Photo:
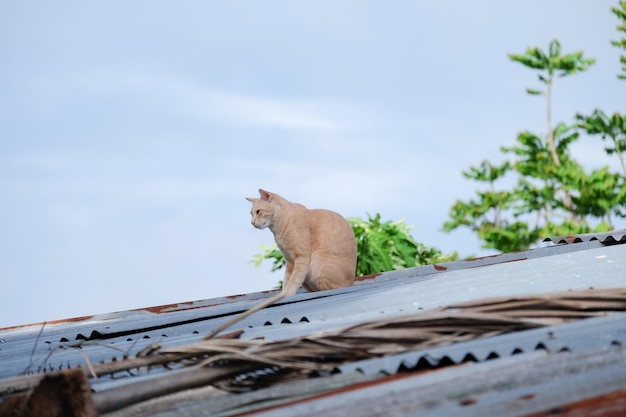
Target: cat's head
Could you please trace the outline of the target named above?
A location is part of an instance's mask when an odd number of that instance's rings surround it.
[[[273,217],[275,211],[275,207],[272,203],[276,195],[259,188],[260,198],[245,198],[253,204],[250,212],[252,217],[251,224],[258,229],[264,229],[272,225]]]

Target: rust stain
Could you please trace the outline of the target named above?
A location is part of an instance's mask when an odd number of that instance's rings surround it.
[[[147,312],[155,314],[168,313],[182,311],[188,311],[190,310],[207,308],[222,304],[223,303],[209,304],[204,304],[194,305],[200,301],[191,301],[185,302],[171,304],[167,304],[134,309],[127,311],[134,312]]]
[[[600,417],[623,417],[626,413],[626,388],[616,391],[580,401],[570,403],[539,412],[525,415],[524,417],[546,417],[550,416],[569,417],[589,416]]]
[[[209,308],[218,305],[222,305],[219,303],[208,305],[193,305],[193,303],[181,303],[179,304],[169,304],[158,306],[148,307],[139,309],[131,310],[132,311],[145,311],[156,314],[170,313],[175,312],[186,311]],[[186,304],[191,305],[188,307],[181,307]]]
[[[244,296],[247,294],[236,294],[234,295],[226,296],[226,298],[231,299],[236,299]]]
[[[443,271],[447,270],[447,267],[441,265],[433,264],[434,269],[438,271]]]
[[[228,303],[228,301],[223,301],[210,304],[206,304],[208,300],[195,300],[197,301],[192,301],[177,303],[154,306],[139,308],[123,311],[124,313],[128,311],[133,312],[140,312],[145,311],[158,314],[181,311],[185,311],[208,308]],[[250,297],[255,295],[255,293],[249,293],[247,294],[238,294],[220,297],[229,300],[233,300],[244,297]],[[279,290],[266,290],[259,293],[266,294],[273,293]],[[255,300],[263,297],[253,297],[249,300]]]
[[[88,315],[90,316],[81,316],[73,318],[62,319],[58,320],[54,320],[45,322],[47,324],[54,324],[66,322],[76,322],[87,321],[92,319],[96,316],[92,315]]]
[[[13,330],[26,328],[31,327],[38,327],[51,325],[65,323],[79,322],[91,320],[96,316],[91,315],[89,316],[82,316],[71,318],[53,320],[41,322],[31,323],[0,328],[0,330]]]
[[[381,275],[383,273],[374,273],[376,274],[362,275],[364,276],[355,277],[355,281],[359,281],[372,280]]]
[[[465,407],[465,406],[469,406],[477,404],[477,400],[476,400],[472,398],[468,398],[459,402],[459,405]]]
[[[471,262],[483,260],[487,259],[494,258],[501,256],[503,254],[493,254],[495,255],[490,255],[479,257],[467,259],[462,260],[466,262]]]
[[[170,304],[148,307],[130,310],[136,312],[145,311],[156,314],[184,311],[199,309],[203,309],[225,304],[227,302],[222,302],[211,304],[203,304],[204,300],[198,300],[200,301],[182,302],[183,303]],[[223,297],[230,300],[234,300],[251,295],[252,294],[237,294]],[[267,290],[261,292],[264,294],[273,293],[278,290]],[[196,303],[200,303],[197,306]],[[251,300],[257,299],[255,298]]]
[[[563,241],[564,239],[567,243],[571,244],[572,243],[582,242],[582,239],[575,235],[569,235],[562,238]]]
[[[528,260],[528,258],[526,257],[522,257],[520,258],[510,259],[492,263],[473,266],[468,267],[468,269],[473,268],[480,268],[488,266],[497,265],[522,261]]]
[[[151,313],[158,314],[165,312],[169,312],[165,310],[167,310],[171,311],[176,309],[180,305],[178,304],[167,304],[163,305],[155,306],[131,310],[132,311],[146,311]]]

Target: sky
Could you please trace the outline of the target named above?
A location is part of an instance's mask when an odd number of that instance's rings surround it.
[[[60,0],[53,2],[0,2],[0,328],[10,326],[273,289],[283,273],[271,273],[269,263],[257,268],[250,261],[263,243],[272,244],[272,232],[251,227],[248,197],[257,197],[260,187],[312,208],[328,208],[348,217],[379,213],[384,220],[405,220],[417,241],[463,256],[488,254],[469,230],[441,231],[455,200],[471,198],[481,186],[465,179],[460,173],[484,160],[501,161],[500,146],[511,146],[523,129],[545,135],[545,101],[525,94],[526,87],[538,87],[537,75],[506,56],[559,39],[565,53],[581,50],[598,61],[588,72],[555,81],[553,121],[572,122],[575,113],[626,111],[626,82],[618,81],[620,51],[609,43],[618,38],[617,20],[609,10],[617,0],[437,1],[188,1],[125,1],[85,2]],[[618,163],[604,154],[599,138],[582,138],[574,149],[576,158],[588,168]]]

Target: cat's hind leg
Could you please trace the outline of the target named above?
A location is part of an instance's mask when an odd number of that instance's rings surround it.
[[[343,260],[331,259],[322,260],[314,258],[311,263],[311,273],[309,279],[308,286],[314,291],[321,291],[352,286],[354,282],[354,275],[350,266],[347,266]]]

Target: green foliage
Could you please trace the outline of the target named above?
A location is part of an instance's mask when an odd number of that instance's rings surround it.
[[[528,48],[525,54],[509,54],[509,58],[514,62],[518,62],[527,67],[539,71],[538,77],[539,81],[546,85],[546,91],[527,88],[526,92],[530,95],[545,95],[547,106],[547,142],[552,159],[557,166],[561,163],[557,152],[552,130],[551,110],[552,98],[552,90],[553,80],[555,75],[562,77],[585,71],[595,63],[595,59],[589,58],[583,58],[583,52],[579,51],[561,56],[561,46],[558,40],[554,40],[548,45],[548,54],[538,47],[532,48]]]
[[[626,214],[623,210],[626,199],[626,188],[624,185],[624,177],[617,173],[610,173],[608,167],[604,167],[593,171],[588,175],[578,172],[572,176],[571,181],[578,181],[580,191],[578,195],[573,197],[573,201],[579,215],[581,216],[589,216],[604,219],[606,227],[612,228],[611,221],[612,214],[624,218]]]
[[[576,115],[576,119],[579,123],[579,127],[585,130],[589,135],[600,135],[603,140],[609,138],[612,142],[612,146],[604,147],[608,155],[617,155],[620,161],[624,176],[626,176],[626,165],[624,160],[623,153],[626,149],[626,114],[622,115],[616,112],[610,117],[601,110],[597,109],[590,116],[586,116],[579,114]]]
[[[357,276],[434,263],[451,261],[457,258],[457,253],[444,255],[438,250],[424,245],[415,241],[409,232],[412,227],[405,225],[403,220],[381,222],[380,215],[368,216],[368,221],[358,218],[347,218],[353,229],[357,243],[357,252],[358,256],[357,267]]]
[[[547,54],[538,47],[532,48],[528,48],[525,54],[509,54],[510,59],[530,68],[544,71],[537,76],[541,82],[545,84],[550,84],[555,74],[561,77],[584,71],[588,69],[590,65],[595,63],[595,59],[587,59],[583,58],[583,52],[581,51],[565,55],[561,55],[561,46],[558,40],[553,40],[549,45]],[[533,95],[539,93],[539,90],[531,90]]]
[[[473,167],[468,171],[462,173],[466,178],[488,184],[489,188],[487,191],[478,191],[477,198],[466,202],[458,200],[452,207],[450,211],[450,220],[444,224],[444,231],[451,231],[461,226],[467,227],[478,235],[480,239],[484,241],[483,247],[501,250],[506,252],[523,250],[538,239],[537,232],[527,230],[527,224],[518,220],[515,211],[519,196],[519,191],[497,191],[495,187],[497,181],[513,169],[512,165],[507,161],[498,166],[484,160],[479,168]],[[541,194],[537,191],[533,190],[534,195]],[[532,198],[533,203],[541,200]]]
[[[272,265],[271,272],[274,272],[284,267],[285,263],[284,257],[283,255],[275,244],[271,246],[262,243],[261,248],[263,252],[262,253],[253,255],[253,259],[251,261],[256,267],[260,267],[265,259],[269,259],[273,261]]]
[[[477,192],[476,198],[466,201],[457,201],[450,210],[450,220],[444,224],[444,231],[451,231],[462,226],[470,228],[483,242],[483,247],[505,252],[525,250],[544,237],[612,230],[612,216],[624,217],[624,204],[626,197],[623,175],[609,172],[607,167],[588,172],[576,161],[570,157],[567,146],[579,137],[572,127],[559,124],[554,133],[561,165],[556,167],[544,140],[529,132],[523,132],[518,135],[516,146],[501,149],[506,154],[513,155],[514,159],[497,166],[484,161],[479,168],[473,168],[463,174],[468,178],[487,185],[489,190]],[[517,177],[511,190],[496,190],[497,182],[510,174]],[[599,219],[595,227],[590,226],[594,218]]]
[[[405,225],[403,220],[394,222],[390,221],[382,222],[379,213],[372,217],[368,215],[368,220],[357,218],[347,218],[354,232],[357,245],[357,263],[356,276],[359,276],[405,268],[428,264],[453,261],[458,258],[456,253],[444,254],[440,251],[417,242],[413,238],[409,232],[412,227]],[[272,271],[280,270],[286,263],[283,256],[276,246],[261,245],[263,252],[255,255],[252,261],[256,266],[260,266],[265,259],[272,260]]]
[[[546,85],[546,90],[526,90],[530,95],[545,95],[547,107],[546,117],[548,129],[545,138],[528,131],[520,133],[514,146],[501,148],[502,153],[512,158],[498,165],[485,161],[463,173],[466,178],[484,184],[488,190],[477,192],[476,197],[466,202],[458,200],[450,209],[450,218],[444,225],[444,230],[448,232],[464,226],[476,233],[485,247],[507,252],[527,249],[544,237],[612,230],[613,217],[626,217],[626,174],[622,154],[626,148],[625,117],[618,114],[609,117],[598,109],[590,116],[576,115],[578,124],[559,123],[553,128],[551,118],[551,92],[554,75],[565,76],[587,70],[596,61],[584,58],[582,52],[562,55],[559,42],[555,40],[550,43],[547,53],[538,48],[529,48],[524,55],[509,54],[510,59],[540,72],[539,81]],[[572,157],[569,151],[570,145],[579,139],[581,129],[592,135],[601,135],[603,139],[610,138],[614,144],[606,148],[607,154],[618,154],[625,175],[611,172],[608,167],[588,171]],[[508,185],[504,190],[496,187],[503,182]]]
[[[624,37],[619,40],[615,41],[611,41],[611,44],[625,51],[626,51],[626,1],[620,0],[619,3],[619,7],[613,7],[611,10],[616,16],[623,23],[617,26],[617,30],[622,33]],[[621,69],[624,74],[618,74],[617,77],[622,80],[626,80],[626,58],[625,54],[620,56]]]

